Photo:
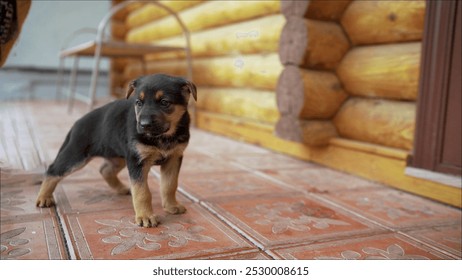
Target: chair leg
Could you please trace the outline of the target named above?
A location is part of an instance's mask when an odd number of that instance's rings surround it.
[[[62,56],[59,61],[59,64],[57,76],[57,80],[56,97],[55,95],[56,100],[61,99],[62,95],[62,89],[64,64],[64,59]]]
[[[68,109],[68,113],[71,113],[72,111],[75,99],[75,92],[77,76],[77,72],[79,61],[79,56],[75,56],[74,61],[73,67],[71,71],[71,75],[69,85],[69,90]]]
[[[100,50],[98,51],[99,50],[95,51],[94,64],[92,72],[91,80],[89,98],[90,96],[89,105],[89,110],[92,110],[95,103],[96,95],[96,90],[99,72],[99,66],[101,57],[100,56]]]

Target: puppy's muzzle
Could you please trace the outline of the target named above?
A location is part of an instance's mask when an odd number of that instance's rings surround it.
[[[158,118],[150,116],[146,116],[148,117],[144,117],[140,118],[137,128],[138,133],[143,134],[150,136],[157,136],[162,134],[166,132],[170,129],[170,125],[167,121],[158,120]]]

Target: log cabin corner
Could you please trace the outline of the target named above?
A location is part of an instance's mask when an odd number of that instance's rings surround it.
[[[319,0],[303,1],[166,1],[160,1],[178,14],[191,32],[191,50],[193,58],[193,81],[198,87],[198,99],[194,118],[197,127],[349,173],[461,208],[461,62],[460,53],[461,3],[457,1],[366,1],[350,0],[328,1]],[[175,21],[149,4],[138,4],[129,7],[117,15],[112,23],[113,36],[128,42],[181,45],[183,41]],[[111,92],[119,96],[128,82],[142,72],[139,62],[115,58],[110,65]],[[172,52],[167,54],[149,55],[147,71],[186,76],[183,53]]]

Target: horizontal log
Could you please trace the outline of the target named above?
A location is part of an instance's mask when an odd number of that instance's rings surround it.
[[[418,88],[420,61],[421,43],[402,43],[400,44],[394,44],[374,46],[360,47],[355,48],[348,52],[337,69],[337,73],[346,90],[353,95],[375,97],[380,97],[393,99],[416,100]]]
[[[159,19],[169,15],[169,12],[162,8],[152,3],[148,3],[138,8],[127,15],[125,22],[127,28],[131,29]],[[202,0],[189,1],[167,0],[160,0],[159,3],[164,5],[174,11],[177,12],[187,9],[200,4],[204,1]]]
[[[307,18],[328,21],[339,21],[345,11],[352,1],[353,0],[311,0],[307,10],[303,17]]]
[[[284,65],[290,64],[301,65],[306,68],[321,69],[335,69],[349,48],[349,42],[339,24],[331,22],[312,20],[296,17],[289,17],[286,24],[283,29],[280,40],[279,53],[281,61]]]
[[[198,93],[199,97],[197,101],[196,105],[199,110],[228,115],[250,119],[264,123],[276,123],[279,117],[279,113],[277,109],[275,98],[275,93],[270,91],[255,90],[249,89],[224,88],[198,87]]]
[[[347,97],[346,93],[343,89],[336,75],[330,72],[309,70],[302,69],[295,66],[286,66],[278,80],[277,91],[277,104],[280,112],[285,115],[290,115],[296,118],[313,119],[329,119],[335,114]]]
[[[229,24],[246,20],[266,15],[274,14],[280,12],[280,1],[210,1],[183,11],[178,14],[191,33],[197,31]],[[173,16],[169,16],[150,23],[130,30],[127,35],[126,40],[130,42],[144,43],[159,39],[170,37],[177,35],[182,34],[182,30]]]
[[[354,1],[345,12],[342,18],[341,22],[344,28],[353,44],[359,45],[364,44],[393,43],[400,42],[421,40],[423,32],[425,9],[425,0],[418,0],[416,1]]]
[[[197,32],[191,34],[191,51],[193,57],[205,57],[230,55],[238,53],[243,54],[250,54],[274,52],[278,51],[279,40],[282,29],[285,23],[285,16],[279,15],[271,15],[264,17],[239,23]],[[151,42],[154,44],[164,46],[173,46],[180,47],[185,46],[185,38],[181,35],[170,38]],[[181,51],[179,52],[158,53],[147,56],[147,60],[179,59],[185,57],[185,53]]]
[[[334,123],[340,135],[347,138],[365,142],[383,145],[385,146],[409,150],[413,147],[413,143],[415,120],[415,113],[416,107],[415,102],[393,101],[388,100],[357,98],[352,98],[345,103],[339,111],[334,120]]]
[[[276,126],[275,132],[277,136],[283,139],[296,142],[300,142],[309,146],[323,146],[328,145],[330,140],[338,135],[335,127],[331,121],[309,120],[302,120],[295,118],[291,116],[282,116],[279,120]]]
[[[282,66],[276,53],[262,55],[250,55],[230,57],[207,58],[197,59],[193,60],[193,80],[197,86],[238,87],[246,87],[258,89],[263,89],[275,91],[277,80],[282,70]],[[147,65],[147,73],[165,73],[178,76],[186,76],[186,62],[183,60],[169,60],[158,62],[149,62]],[[126,80],[132,79],[142,74],[142,70],[139,63],[131,63],[126,68],[124,74]]]

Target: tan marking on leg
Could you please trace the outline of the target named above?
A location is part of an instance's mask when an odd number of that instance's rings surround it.
[[[132,193],[133,204],[135,212],[135,219],[136,223],[140,226],[146,227],[157,226],[159,220],[157,216],[153,214],[152,205],[152,197],[147,182],[147,176],[150,168],[143,168],[147,169],[148,173],[143,171],[143,178],[141,182],[136,181],[132,183],[131,193]]]
[[[90,160],[89,158],[83,162],[75,166],[68,172],[62,177],[58,176],[46,176],[43,182],[42,182],[40,190],[36,201],[36,205],[41,208],[46,207],[50,207],[55,204],[55,202],[52,195],[58,183],[67,176],[83,168]]]
[[[165,211],[172,214],[181,214],[186,212],[186,208],[182,205],[177,202],[176,197],[176,193],[178,185],[178,178],[181,165],[181,155],[173,155],[166,163],[161,166],[161,194],[162,204]]]
[[[124,184],[120,181],[117,175],[126,165],[125,160],[120,158],[112,158],[110,159],[106,159],[100,169],[101,174],[110,187],[114,189],[118,194],[125,195],[130,193],[130,189]]]
[[[36,202],[36,206],[41,208],[54,206],[55,202],[53,197],[53,193],[57,185],[62,179],[64,177],[47,176],[42,183],[40,189]]]

